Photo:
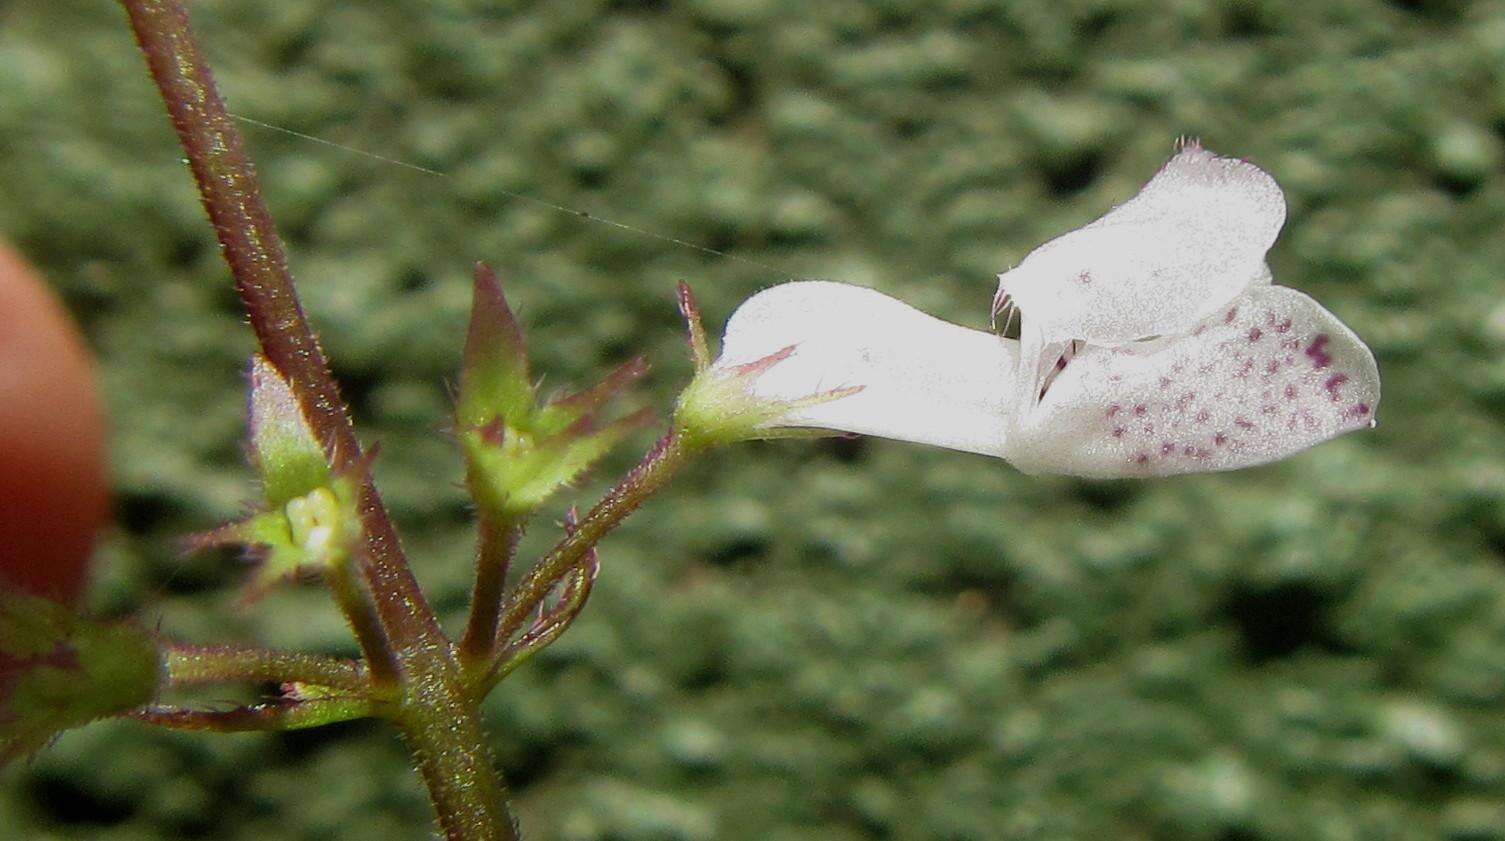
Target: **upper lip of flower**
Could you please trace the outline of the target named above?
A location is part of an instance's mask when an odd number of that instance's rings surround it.
[[[1248,161],[1219,157],[1192,140],[1181,139],[1173,156],[1136,195],[1091,223],[1038,246],[1015,268],[1000,275],[997,301],[1007,301],[1022,311],[1021,334],[1025,372],[1037,387],[1070,342],[1078,339],[1094,345],[1115,346],[1149,337],[1184,334],[1252,286],[1271,280],[1264,258],[1284,223],[1287,210],[1282,192],[1272,177]]]
[[[866,386],[860,394],[787,411],[770,423],[871,434],[1002,456],[1025,470],[1095,476],[1137,476],[1235,468],[1277,459],[1336,435],[1371,424],[1380,386],[1374,360],[1359,338],[1308,296],[1272,283],[1264,257],[1285,219],[1285,200],[1271,177],[1249,162],[1219,157],[1194,143],[1185,143],[1139,194],[1091,224],[1044,244],[999,278],[999,301],[1022,314],[1019,342],[949,324],[870,290],[827,282],[798,282],[775,287],[749,299],[729,320],[721,357],[712,368],[723,371],[793,344],[794,353],[746,384],[750,392],[766,399],[786,399],[843,386]]]

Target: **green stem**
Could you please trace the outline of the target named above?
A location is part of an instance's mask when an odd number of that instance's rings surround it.
[[[670,432],[661,439],[629,474],[591,510],[567,536],[519,582],[506,603],[499,622],[497,640],[503,644],[516,632],[542,601],[571,570],[575,568],[595,545],[653,494],[664,486],[701,448],[690,446],[678,432]],[[501,664],[495,662],[487,688],[494,684],[496,671]]]
[[[523,530],[522,519],[502,512],[482,512],[479,518],[475,584],[466,629],[459,646],[459,655],[463,664],[489,663],[495,651],[497,631],[505,589],[506,576]]]
[[[505,807],[506,796],[480,723],[477,704],[455,686],[416,686],[423,702],[406,702],[398,712],[397,721],[424,780],[445,838],[455,841],[516,841],[520,837],[515,821]]]
[[[178,686],[212,683],[241,682],[299,682],[352,691],[366,688],[363,665],[355,661],[321,655],[279,650],[217,645],[209,646],[170,644],[167,649],[167,665],[171,682]]]

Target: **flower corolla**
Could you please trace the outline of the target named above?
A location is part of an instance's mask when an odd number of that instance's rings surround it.
[[[1248,161],[1220,157],[1189,141],[1136,195],[1099,219],[1037,248],[1000,277],[993,311],[1020,316],[1019,340],[951,324],[870,289],[826,281],[794,281],[765,290],[746,301],[728,320],[720,355],[703,375],[738,381],[747,395],[769,406],[787,407],[759,420],[762,429],[814,428],[892,438],[1002,457],[1026,472],[1105,478],[1139,477],[1234,469],[1274,461],[1346,432],[1372,426],[1379,397],[1378,367],[1365,344],[1329,311],[1297,290],[1273,285],[1265,257],[1285,220],[1285,199],[1272,177]]]

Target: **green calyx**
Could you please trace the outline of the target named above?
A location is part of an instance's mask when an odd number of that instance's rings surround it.
[[[258,598],[276,583],[319,573],[343,564],[357,545],[361,534],[358,509],[359,471],[337,473],[284,376],[266,359],[258,354],[252,361],[249,421],[251,454],[262,485],[266,509],[247,518],[189,539],[189,547],[235,544],[251,546],[259,562],[243,593],[246,600]]]
[[[539,434],[505,424],[499,418],[487,427],[463,432],[461,438],[468,465],[468,480],[477,504],[484,509],[514,518],[525,516],[537,508],[552,494],[573,482],[622,439],[637,423],[618,422],[586,434],[573,434],[569,430]]]
[[[699,372],[678,398],[673,420],[675,428],[688,446],[699,448],[767,437],[770,424],[774,424],[785,411],[785,406],[756,398],[748,390],[747,376],[729,371],[707,369]]]
[[[789,346],[765,357],[745,364],[721,366],[713,361],[697,303],[688,285],[681,281],[678,292],[680,312],[686,318],[688,338],[696,375],[678,398],[673,419],[675,431],[689,448],[704,448],[742,441],[796,437],[819,437],[832,434],[824,430],[781,426],[782,422],[791,411],[854,394],[862,390],[861,386],[835,389],[792,400],[769,399],[755,395],[752,387],[758,377],[793,354],[795,347]]]
[[[637,358],[612,371],[595,387],[540,404],[533,385],[521,332],[494,273],[483,263],[475,271],[473,310],[467,337],[456,415],[462,450],[467,460],[467,480],[477,505],[487,512],[514,519],[526,517],[554,493],[574,481],[630,432],[651,417],[645,411],[604,423],[599,422],[598,413],[604,404],[646,373],[646,365]]]
[[[361,534],[358,509],[356,483],[347,477],[335,477],[329,485],[315,488],[304,495],[291,498],[281,507],[263,512],[194,539],[202,545],[242,544],[253,547],[259,562],[246,586],[244,597],[253,601],[279,582],[304,578],[338,567],[346,562],[357,545]]]

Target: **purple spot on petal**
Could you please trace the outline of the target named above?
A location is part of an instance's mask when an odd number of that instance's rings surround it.
[[[1286,399],[1291,400],[1295,399],[1297,396],[1297,390],[1295,386],[1291,384],[1286,384],[1284,391],[1284,395]]]
[[[1340,400],[1340,387],[1349,380],[1348,375],[1341,373],[1337,373],[1328,378],[1324,384],[1324,388],[1329,394],[1332,400],[1336,402]]]
[[[1160,454],[1163,456],[1169,455],[1175,451],[1175,444],[1170,442],[1166,442],[1161,445]]]
[[[1085,285],[1091,283],[1093,279],[1090,272],[1085,270],[1078,274],[1075,278],[1077,282]]]
[[[1371,410],[1370,406],[1366,403],[1361,402],[1353,406],[1350,411],[1351,414],[1356,417],[1362,417],[1368,415]]]
[[[1289,331],[1292,326],[1292,319],[1288,317],[1275,326],[1275,328],[1278,333],[1285,333]]]
[[[1194,418],[1195,423],[1204,423],[1210,419],[1210,412],[1204,408],[1198,412]]]
[[[1226,434],[1222,432],[1217,432],[1213,437],[1214,444],[1220,446],[1226,443],[1228,439]]]
[[[1134,460],[1136,464],[1143,465],[1148,463],[1149,459],[1149,455],[1145,453],[1139,453]]]
[[[1258,342],[1264,333],[1258,327],[1254,327],[1249,330],[1248,337],[1248,342],[1253,343]]]
[[[1267,365],[1266,370],[1268,374],[1276,374],[1280,369],[1280,362],[1272,358]]]
[[[1116,403],[1111,403],[1107,410],[1107,416],[1111,418],[1117,415],[1121,410],[1120,404]]]
[[[1143,417],[1147,412],[1147,408],[1145,404],[1138,404],[1134,407],[1133,412],[1136,417]]]
[[[1241,416],[1235,419],[1235,425],[1243,429],[1255,429],[1255,424]]]
[[[1326,334],[1318,334],[1304,352],[1311,361],[1314,368],[1323,369],[1332,363],[1332,357],[1325,349],[1330,339]]]
[[[1237,316],[1238,310],[1237,306],[1230,308],[1225,315],[1224,320],[1225,324],[1232,323]]]
[[[1116,426],[1111,433],[1114,438],[1122,438],[1126,431],[1125,427],[1121,426]]]

